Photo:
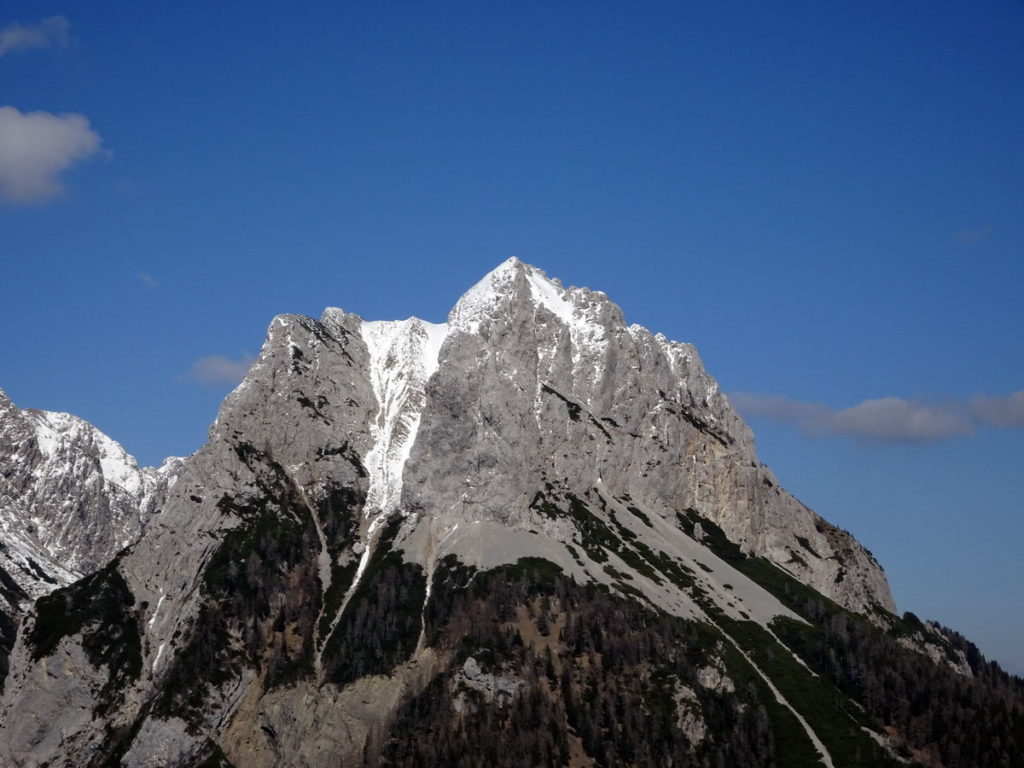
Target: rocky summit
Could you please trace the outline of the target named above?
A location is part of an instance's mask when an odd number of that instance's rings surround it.
[[[142,470],[115,442],[75,416],[20,409],[0,394],[0,766],[69,766],[699,766],[1013,766],[1024,752],[1024,688],[956,632],[896,611],[882,567],[855,539],[790,496],[757,457],[752,434],[704,368],[695,348],[631,324],[603,292],[565,286],[514,258],[500,265],[463,295],[442,325],[416,319],[369,322],[335,307],[316,318],[285,314],[272,319],[260,356],[221,408],[206,445],[191,456]]]

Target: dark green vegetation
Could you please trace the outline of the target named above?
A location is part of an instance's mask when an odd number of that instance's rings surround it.
[[[0,607],[0,693],[3,692],[6,679],[9,669],[9,655],[14,645],[17,634],[17,621],[19,613],[18,607],[21,602],[28,599],[28,595],[4,569],[0,566],[0,600],[7,603],[7,607]],[[4,551],[5,547],[0,541],[0,551]]]
[[[818,766],[813,747],[792,715],[777,704],[757,674],[713,627],[654,612],[640,603],[611,594],[595,584],[577,585],[550,562],[531,558],[487,572],[477,572],[448,557],[437,568],[426,615],[428,643],[453,655],[449,669],[399,711],[380,763],[391,766],[559,766],[590,759],[599,766]],[[520,682],[510,702],[468,688],[459,680],[463,662],[472,655],[485,673]],[[697,680],[697,669],[712,663],[712,655],[722,658],[735,685],[735,693],[704,688]],[[682,727],[689,709],[699,712],[707,728],[706,738],[689,741]]]
[[[631,505],[627,507],[628,511],[642,521],[647,527],[652,527],[652,524],[650,518],[638,508]]]
[[[422,625],[421,614],[426,595],[426,579],[420,566],[404,562],[400,553],[392,550],[391,546],[401,521],[396,519],[387,524],[345,611],[330,637],[326,641],[323,656],[324,674],[327,681],[343,686],[366,675],[386,673],[411,656],[416,647]]]
[[[724,616],[717,616],[715,622],[739,644],[755,663],[771,680],[785,698],[804,718],[829,752],[836,768],[858,768],[862,766],[886,766],[895,764],[884,751],[860,726],[873,726],[847,697],[841,693],[826,679],[815,677],[763,628],[755,622],[731,620]]]
[[[938,758],[947,768],[968,768],[978,766],[1019,766],[1024,749],[1024,681],[1008,675],[993,662],[986,662],[974,646],[953,632],[946,639],[967,658],[974,677],[965,677],[917,652],[901,646],[893,634],[882,632],[858,615],[843,611],[828,613],[812,603],[804,606],[805,612],[819,617],[812,627],[784,618],[775,619],[771,630],[823,678],[863,706],[876,725],[894,727],[915,749]]]
[[[322,527],[333,566],[332,585],[327,593],[326,622],[335,613],[356,569],[336,565],[337,557],[351,547],[364,498],[351,487],[326,488],[312,510],[283,468],[266,453],[244,442],[234,449],[240,460],[257,476],[258,491],[250,497],[223,496],[216,505],[225,514],[239,519],[239,525],[227,533],[207,564],[202,584],[203,600],[197,619],[188,634],[171,642],[183,642],[163,680],[156,698],[144,706],[136,720],[136,728],[146,716],[180,717],[202,732],[206,715],[221,705],[210,692],[240,676],[245,668],[256,671],[268,690],[312,675],[314,648],[322,589],[316,560],[321,546],[313,514]],[[104,753],[110,765],[116,765],[135,733],[112,734]],[[230,765],[214,743],[201,755],[199,765],[226,768]],[[322,457],[337,455],[354,462],[346,445],[339,450],[323,452]]]
[[[1024,740],[1024,693],[1020,682],[982,659],[976,648],[955,634],[926,625],[909,613],[901,619],[876,607],[874,620],[842,608],[764,558],[747,555],[716,525],[692,509],[678,515],[679,527],[775,596],[812,625],[778,618],[772,629],[789,649],[754,622],[730,620],[711,602],[696,583],[692,569],[662,552],[654,552],[620,523],[611,507],[594,491],[586,500],[548,488],[535,496],[532,508],[548,516],[566,516],[576,524],[584,553],[614,579],[621,594],[641,597],[629,575],[607,562],[611,552],[654,582],[668,580],[690,593],[720,627],[743,648],[807,722],[829,750],[838,768],[894,764],[862,726],[880,733],[895,730],[919,756],[933,755],[949,766],[1014,765],[1013,757]],[[919,650],[901,645],[900,638],[933,645],[955,665],[964,656],[976,675],[973,680],[944,665],[937,665]],[[798,542],[807,557],[820,557],[807,540]],[[650,524],[641,510],[631,506],[627,509],[645,524]],[[780,707],[768,695],[766,707]],[[785,728],[777,734],[785,745]],[[794,659],[791,648],[807,666]],[[794,743],[801,743],[802,728]]]
[[[592,492],[597,507],[603,513],[604,518],[595,513],[586,501],[571,493],[558,494],[550,484],[545,492],[538,492],[533,498],[531,509],[551,518],[567,517],[574,522],[580,536],[580,544],[589,558],[597,563],[606,563],[609,558],[609,553],[613,553],[628,565],[657,584],[662,583],[664,576],[668,574],[670,579],[688,580],[690,571],[661,552],[656,553],[638,539],[635,533],[621,523],[605,499],[596,491]],[[635,588],[630,586],[627,577],[618,581],[618,587],[627,594],[640,595]],[[629,507],[629,512],[650,527],[650,519],[636,507]],[[611,566],[611,571],[606,566],[606,572],[612,573],[616,570]]]
[[[866,765],[888,766],[889,761],[881,748],[860,727],[863,723],[855,715],[855,708],[828,682],[815,677],[756,623],[730,621],[707,597],[696,583],[692,569],[662,552],[654,552],[618,521],[614,512],[601,496],[597,494],[597,503],[611,524],[607,524],[576,497],[568,494],[569,514],[583,534],[583,546],[592,559],[601,561],[591,553],[596,549],[613,551],[633,568],[657,583],[668,580],[690,594],[731,638],[737,641],[805,719],[830,751],[838,768]],[[695,525],[700,522],[703,533],[701,540],[721,557],[756,581],[769,582],[781,593],[791,582],[802,590],[801,595],[818,595],[767,561],[745,556],[714,523],[702,519],[691,511],[679,521],[690,535],[695,535]],[[786,708],[776,703],[766,688],[768,705],[776,709],[776,718],[783,726],[783,745],[794,745],[795,755],[807,736]],[[535,499],[535,506],[549,514],[556,512],[550,502]],[[628,507],[629,511],[647,525],[651,522],[638,508]],[[605,570],[614,578],[627,576],[606,565]],[[620,580],[617,588],[628,594],[632,589]]]
[[[321,604],[321,587],[316,556],[321,546],[313,514],[322,526],[333,566],[332,581],[321,626],[328,626],[354,574],[355,566],[337,566],[337,559],[352,543],[363,498],[351,488],[329,488],[312,510],[282,467],[269,456],[247,444],[236,445],[236,453],[259,477],[259,494],[251,498],[223,497],[217,505],[223,511],[241,519],[240,525],[228,532],[206,566],[203,585],[204,600],[196,622],[168,672],[154,711],[159,715],[178,715],[188,720],[207,703],[207,684],[217,686],[239,676],[244,668],[257,670],[268,690],[312,675],[314,647]]]
[[[17,624],[14,617],[0,608],[0,694],[4,693],[3,692],[7,676],[9,672],[9,655],[14,645],[17,634]]]
[[[646,529],[660,525],[624,496],[622,508],[593,491],[577,496],[548,485],[532,499],[534,512],[574,523],[573,557],[605,570],[613,585],[577,584],[547,559],[526,558],[494,570],[479,571],[450,556],[438,563],[428,601],[426,576],[394,547],[401,519],[386,525],[336,627],[330,630],[358,566],[352,547],[364,499],[359,489],[340,486],[320,492],[314,505],[269,454],[241,442],[235,453],[259,478],[252,496],[223,496],[216,505],[236,526],[227,532],[204,568],[201,609],[194,624],[172,640],[176,647],[155,694],[127,724],[107,727],[107,739],[88,766],[117,766],[146,718],[179,716],[203,734],[224,704],[217,691],[248,672],[267,690],[312,678],[319,640],[325,681],[342,687],[368,675],[390,675],[414,654],[421,635],[443,666],[430,683],[402,703],[380,741],[372,741],[365,763],[395,766],[677,766],[802,768],[821,765],[811,741],[797,717],[773,695],[764,673],[825,745],[837,768],[888,768],[896,763],[861,727],[896,734],[911,765],[1015,767],[1024,744],[1024,689],[962,638],[908,614],[901,619],[877,608],[872,619],[843,609],[765,559],[747,556],[713,523],[690,509],[678,516],[678,527],[769,591],[809,623],[777,618],[769,631],[754,622],[730,619],[702,591],[694,566],[645,543]],[[91,662],[111,671],[95,714],[105,717],[141,673],[140,614],[116,564],[40,601],[28,640],[35,659],[48,656],[66,636],[78,635]],[[648,581],[685,590],[706,612],[712,623],[683,620],[654,608],[641,591]],[[926,640],[952,661],[966,660],[975,677],[965,677],[904,645]],[[204,768],[231,768],[211,735],[195,762]],[[321,546],[318,523],[332,563],[332,584],[323,596],[317,559]],[[359,459],[344,445],[317,455],[350,461],[361,478]],[[0,613],[0,642],[15,627]],[[728,685],[715,685],[709,667],[728,675]],[[806,541],[797,548],[809,559],[819,556]]]
[[[814,556],[820,559],[821,557],[813,548],[810,544],[807,538],[799,536],[795,536],[800,545]]]
[[[73,584],[39,599],[35,607],[36,617],[27,638],[33,659],[37,661],[53,654],[61,640],[68,636],[79,635],[87,659],[95,667],[106,667],[108,678],[97,698],[96,715],[101,716],[122,701],[125,690],[141,675],[141,648],[139,622],[134,598],[118,569],[118,558],[101,570]]]
[[[836,765],[866,765],[840,757],[867,748],[862,738],[851,739],[848,722],[856,722],[881,733],[894,728],[912,748],[941,761],[946,768],[1003,767],[1019,766],[1024,749],[1024,681],[1006,674],[994,663],[985,661],[976,647],[952,631],[933,629],[908,612],[902,619],[876,607],[876,618],[888,629],[883,629],[863,615],[846,610],[763,558],[747,556],[712,522],[689,510],[679,517],[680,526],[692,536],[697,522],[701,523],[704,543],[723,559],[774,594],[811,625],[780,617],[772,623],[772,632],[821,677],[814,680],[757,624],[716,619],[752,656],[830,748]],[[951,661],[958,664],[962,653],[974,677],[963,676],[944,664],[936,664],[923,653],[900,644],[900,638],[931,642]],[[844,703],[841,693],[863,707],[863,713]]]
[[[879,745],[861,729],[862,722],[851,703],[830,683],[813,675],[756,623],[732,621],[724,615],[697,584],[692,569],[663,552],[655,552],[619,521],[610,505],[596,492],[592,493],[602,514],[597,514],[582,500],[570,493],[558,498],[550,489],[547,494],[537,494],[532,507],[548,516],[566,515],[576,523],[584,550],[593,561],[605,563],[604,569],[616,582],[617,589],[625,595],[643,596],[629,582],[632,578],[605,562],[611,551],[638,572],[659,584],[667,580],[690,594],[731,638],[737,641],[807,722],[830,751],[838,768],[853,768],[860,765],[890,765],[889,760]],[[680,525],[690,536],[696,536],[696,524],[700,524],[702,542],[729,563],[779,595],[787,603],[795,603],[795,597],[821,596],[766,560],[748,557],[713,523],[699,517],[695,511],[680,516]],[[814,763],[813,755],[800,757],[802,749],[809,744],[805,733],[790,711],[776,701],[765,686],[765,706],[774,712],[781,748],[792,751],[786,762],[794,764],[806,759]],[[627,510],[647,526],[650,519],[638,508],[631,506]],[[755,685],[765,685],[756,674]]]
[[[606,550],[617,551],[621,546],[621,541],[606,523],[591,512],[588,506],[574,495],[568,493],[562,503],[558,504],[558,499],[551,500],[543,492],[538,492],[532,501],[531,508],[553,519],[568,516],[575,524],[581,536],[581,547],[594,562],[602,563],[608,560]]]
[[[688,509],[685,514],[677,514],[679,525],[686,533],[695,538],[696,525],[700,524],[702,534],[700,541],[720,558],[771,593],[785,605],[799,614],[801,605],[810,600],[816,600],[834,611],[842,610],[836,603],[799,581],[782,569],[763,557],[745,555],[738,545],[729,540],[723,531],[712,521],[702,517],[694,509]]]
[[[356,471],[359,477],[368,477],[368,474],[357,453],[352,449],[347,441],[340,446],[333,448],[318,448],[315,454],[316,458],[315,461],[320,462],[332,456],[340,456],[347,460],[353,467]]]
[[[327,638],[327,632],[357,571],[358,559],[353,555],[343,566],[339,563],[346,548],[350,547],[355,538],[358,512],[363,506],[363,498],[352,489],[344,486],[329,489],[323,501],[319,503],[317,513],[326,538],[331,567],[331,580],[324,599],[324,608],[317,634],[322,644]],[[351,451],[346,454],[347,444],[339,453],[356,467],[361,476],[366,476],[361,464]]]
[[[200,757],[198,762],[192,768],[235,768],[217,745],[211,743],[205,755]]]

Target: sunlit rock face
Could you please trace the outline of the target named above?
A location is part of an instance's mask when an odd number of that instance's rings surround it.
[[[487,275],[459,300],[444,324],[415,319],[375,322],[329,307],[319,319],[283,314],[271,322],[260,356],[223,404],[206,446],[158,470],[142,469],[115,444],[73,416],[20,411],[0,398],[5,520],[63,568],[50,587],[22,597],[37,601],[10,642],[10,671],[0,700],[0,765],[336,766],[402,760],[397,727],[425,699],[436,696],[455,718],[511,709],[520,696],[540,688],[522,655],[568,660],[583,640],[571,644],[561,632],[629,617],[622,643],[646,643],[677,665],[658,679],[671,710],[663,720],[680,750],[718,750],[708,711],[760,712],[723,635],[711,644],[679,628],[747,622],[763,630],[779,618],[804,621],[755,571],[737,565],[745,557],[859,613],[894,609],[882,568],[848,533],[837,530],[782,489],[756,456],[752,434],[705,370],[695,349],[625,322],[621,310],[599,291],[564,287],[541,271],[512,258]],[[645,679],[609,658],[602,674],[636,693]],[[546,692],[590,684],[584,677],[551,688],[563,661],[551,661]],[[565,749],[586,751],[566,730]]]
[[[743,548],[766,557],[824,594],[858,611],[877,604],[891,610],[893,602],[881,567],[850,535],[836,529],[785,492],[756,455],[753,436],[703,366],[695,348],[625,322],[621,310],[602,293],[582,288],[566,289],[539,270],[514,259],[499,266],[465,294],[451,312],[438,367],[429,383],[417,441],[405,472],[404,506],[413,510],[441,511],[452,522],[494,521],[515,529],[530,525],[532,497],[546,482],[579,495],[597,488],[606,499],[632,499],[637,506],[670,522],[690,508],[714,521]]]
[[[34,551],[31,556],[55,582],[49,582],[29,566],[29,572],[15,566],[15,576],[34,597],[103,566],[121,549],[136,541],[173,481],[181,459],[168,459],[161,468],[143,468],[118,444],[89,423],[71,414],[19,408],[0,390],[0,532]]]

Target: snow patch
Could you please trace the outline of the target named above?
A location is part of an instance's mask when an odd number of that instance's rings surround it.
[[[0,530],[3,534],[3,546],[0,550],[0,567],[14,578],[33,600],[81,578],[82,574],[67,568],[49,556],[47,552],[23,534],[24,521],[14,508],[0,509]],[[40,570],[48,579],[40,575]]]
[[[373,446],[363,459],[370,477],[365,509],[388,513],[397,508],[400,502],[403,471],[415,441],[425,400],[425,386],[438,365],[440,349],[448,333],[448,325],[428,323],[416,318],[400,321],[364,321],[360,327],[361,335],[369,352],[369,378],[380,409],[369,428]]]
[[[121,445],[84,420],[67,413],[45,411],[27,410],[35,430],[37,443],[45,459],[50,460],[60,458],[59,454],[72,450],[72,445],[77,442],[85,443],[92,442],[96,450],[105,483],[115,485],[133,495],[139,495],[142,489],[142,475],[136,460],[126,452]]]
[[[160,597],[155,608],[154,607],[154,612],[148,623],[148,627],[152,628],[158,616],[160,608],[166,596],[165,594],[161,593]]]
[[[448,324],[452,329],[472,333],[478,333],[482,321],[491,311],[494,304],[505,288],[513,283],[518,265],[523,265],[516,257],[507,260],[491,271],[464,293],[449,314]]]
[[[532,297],[536,303],[542,305],[559,318],[571,328],[576,325],[573,305],[565,296],[565,291],[559,288],[551,281],[541,276],[531,268],[526,268],[526,274]]]
[[[155,672],[165,647],[165,643],[161,643],[158,648],[158,650],[153,662],[152,667],[152,671]]]
[[[44,412],[38,412],[37,416],[33,421],[37,443],[44,457],[48,459],[52,457],[60,444],[61,440],[61,429],[55,423],[58,418],[67,414]]]
[[[136,461],[133,457],[129,456],[122,446],[102,433],[97,431],[94,436],[99,452],[100,467],[106,482],[116,485],[133,495],[139,495],[142,489],[142,477]]]
[[[596,319],[595,308],[601,306],[601,302],[593,302],[593,296],[606,301],[605,296],[582,289],[565,289],[558,280],[550,279],[543,271],[522,262],[514,257],[501,264],[470,288],[459,300],[449,315],[448,324],[454,330],[470,333],[478,333],[485,319],[495,314],[500,302],[512,298],[517,276],[523,276],[534,307],[543,307],[560,321],[569,330],[572,346],[572,359],[574,369],[583,361],[594,370],[594,384],[603,373],[602,357],[608,341],[605,326]]]

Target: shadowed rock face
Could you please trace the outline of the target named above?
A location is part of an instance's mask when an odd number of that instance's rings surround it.
[[[180,466],[181,459],[170,459],[160,468],[139,468],[135,460],[114,441],[83,420],[69,414],[18,408],[0,389],[0,690],[5,683],[17,625],[33,601],[107,565],[121,549],[138,540],[148,520],[156,513]]]
[[[250,685],[262,691],[267,671],[252,668],[267,659],[266,643],[276,652],[275,672],[285,675],[310,663],[320,611],[329,596],[337,609],[337,596],[325,594],[331,575],[344,579],[360,529],[367,482],[361,461],[370,448],[367,425],[378,409],[367,374],[367,351],[359,336],[359,318],[336,311],[322,323],[305,317],[280,316],[271,323],[264,348],[245,381],[226,398],[205,447],[184,461],[173,487],[142,538],[111,566],[127,586],[132,603],[124,614],[108,613],[88,623],[114,634],[130,616],[140,631],[141,664],[136,678],[123,681],[116,697],[103,695],[110,671],[91,665],[83,649],[86,633],[59,626],[36,630],[44,614],[30,616],[11,657],[11,673],[0,706],[4,734],[0,764],[54,760],[61,765],[89,765],[91,761],[124,760],[129,764],[145,764],[144,755],[173,755],[185,763],[211,745],[194,730],[225,727]],[[56,637],[54,653],[40,660],[33,636]],[[82,720],[67,725],[64,711],[84,712]],[[132,745],[135,728],[148,735],[145,744]],[[61,670],[54,685],[53,670]]]
[[[531,266],[510,259],[466,293],[443,326],[420,322],[372,323],[331,308],[319,320],[287,314],[273,319],[259,358],[223,404],[204,448],[175,466],[173,483],[116,455],[119,472],[104,469],[116,452],[80,425],[57,448],[39,443],[40,426],[53,418],[0,409],[0,448],[19,458],[4,475],[13,504],[37,508],[53,486],[35,479],[47,461],[101,468],[107,495],[93,496],[87,476],[68,496],[102,506],[118,524],[76,535],[47,517],[59,545],[73,548],[83,571],[105,566],[93,579],[53,594],[26,620],[10,658],[11,671],[0,704],[0,765],[191,765],[207,759],[237,766],[357,764],[367,756],[389,754],[390,726],[406,707],[445,674],[465,713],[474,712],[477,681],[506,687],[479,706],[504,706],[537,680],[502,663],[485,669],[457,648],[472,622],[472,601],[453,595],[464,573],[489,570],[537,561],[577,585],[596,582],[611,601],[629,600],[666,619],[665,639],[684,632],[675,622],[751,622],[762,628],[778,617],[799,621],[791,607],[706,542],[703,527],[762,566],[856,611],[894,609],[882,569],[852,537],[828,524],[785,492],[757,458],[751,433],[705,371],[694,348],[625,324],[621,311],[602,293],[562,286]],[[681,667],[667,697],[679,711],[670,718],[711,743],[696,716],[695,671]],[[97,661],[96,649],[128,636],[137,637],[138,663],[121,673]],[[514,622],[516,607],[493,607],[501,621]],[[77,622],[55,620],[60,604]],[[531,622],[541,614],[523,602]]]

